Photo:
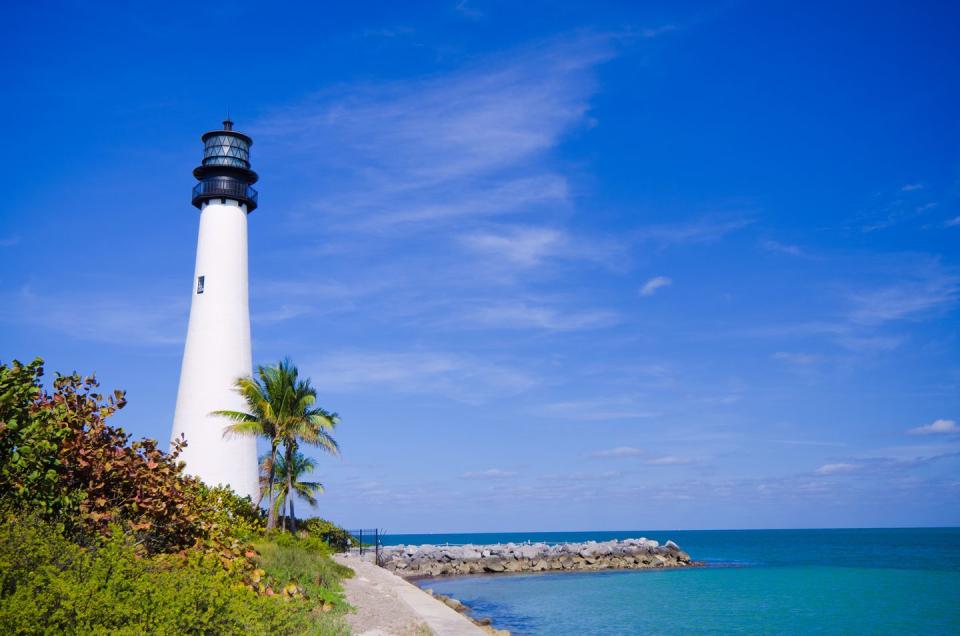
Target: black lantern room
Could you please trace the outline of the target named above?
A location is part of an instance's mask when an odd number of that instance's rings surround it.
[[[247,213],[252,212],[257,206],[258,192],[250,186],[258,180],[258,175],[250,169],[249,152],[252,140],[249,136],[233,130],[233,122],[228,119],[223,122],[223,129],[205,133],[201,138],[204,144],[204,157],[201,166],[194,169],[193,174],[200,182],[193,189],[192,204],[201,209],[205,201],[220,199],[231,199],[247,205]]]

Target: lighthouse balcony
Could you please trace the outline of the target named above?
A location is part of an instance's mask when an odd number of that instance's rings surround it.
[[[232,178],[210,178],[196,184],[193,189],[192,196],[192,204],[200,209],[204,201],[221,198],[229,198],[246,204],[248,212],[252,212],[257,207],[258,201],[258,193],[254,188],[247,184]]]

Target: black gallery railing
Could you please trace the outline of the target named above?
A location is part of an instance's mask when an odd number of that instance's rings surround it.
[[[255,206],[258,201],[258,193],[255,189],[248,185],[233,179],[220,179],[214,178],[205,180],[196,184],[193,189],[192,198],[195,202],[200,196],[220,196],[242,200],[250,200]]]

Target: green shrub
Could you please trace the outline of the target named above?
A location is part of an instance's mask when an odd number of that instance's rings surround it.
[[[5,520],[0,527],[0,633],[33,634],[272,634],[342,634],[347,633],[339,617],[315,611],[315,603],[287,598],[271,598],[254,593],[229,575],[214,557],[195,551],[184,557],[169,555],[145,558],[137,556],[128,536],[115,526],[106,542],[90,550],[73,543],[50,523],[29,519]]]
[[[296,537],[287,533],[275,532],[253,544],[258,554],[256,559],[265,574],[264,586],[294,584],[296,590],[290,589],[308,598],[328,604],[333,608],[342,609],[346,607],[341,595],[340,579],[353,576],[353,571],[331,559],[329,546],[321,540],[310,536]]]
[[[345,551],[352,547],[360,545],[357,538],[351,535],[343,528],[327,520],[315,517],[303,520],[300,524],[300,529],[306,532],[311,536],[325,541],[334,551],[340,552]]]

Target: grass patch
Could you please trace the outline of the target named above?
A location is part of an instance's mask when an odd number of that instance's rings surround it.
[[[256,561],[264,573],[263,586],[283,586],[278,591],[297,597],[301,596],[314,603],[319,612],[336,616],[350,609],[343,597],[340,580],[354,576],[354,572],[349,568],[339,564],[331,558],[331,550],[323,541],[309,536],[300,538],[284,533],[276,533],[252,542],[258,554]]]

